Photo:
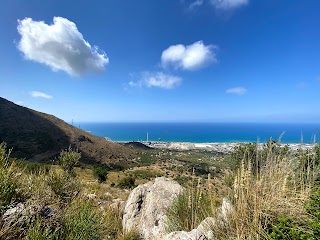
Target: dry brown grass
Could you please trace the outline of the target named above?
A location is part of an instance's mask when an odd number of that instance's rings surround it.
[[[267,238],[266,229],[281,216],[288,216],[302,222],[307,216],[304,206],[309,198],[311,188],[316,172],[310,167],[313,163],[311,158],[307,165],[302,164],[304,167],[298,167],[298,161],[293,155],[287,154],[285,157],[280,154],[275,154],[271,148],[265,151],[266,154],[260,159],[258,155],[254,162],[245,158],[241,161],[241,165],[235,175],[233,186],[229,194],[233,204],[233,209],[228,217],[228,221],[218,225],[213,228],[214,235],[219,239],[260,239]]]

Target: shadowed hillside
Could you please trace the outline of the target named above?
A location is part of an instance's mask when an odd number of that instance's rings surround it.
[[[82,155],[81,161],[86,162],[95,162],[108,163],[122,161],[130,161],[134,156],[134,152],[130,149],[118,144],[108,141],[103,138],[97,137],[82,130],[72,126],[54,116],[43,113],[17,105],[5,99],[0,97],[0,142],[6,142],[9,148],[14,148],[15,157],[24,158],[33,161],[44,161],[52,159],[59,154],[61,149],[66,149],[70,145],[78,148]]]

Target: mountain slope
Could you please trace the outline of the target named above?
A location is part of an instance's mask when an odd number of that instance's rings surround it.
[[[43,113],[17,105],[5,99],[0,97],[0,142],[6,142],[9,148],[13,148],[15,156],[21,158],[25,158],[32,161],[44,161],[54,159],[59,153],[61,149],[66,149],[70,145],[78,148],[82,155],[81,161],[86,162],[90,162],[113,163],[121,161],[130,161],[135,155],[132,150],[121,145],[108,141],[103,138],[98,137],[70,125],[55,116]]]

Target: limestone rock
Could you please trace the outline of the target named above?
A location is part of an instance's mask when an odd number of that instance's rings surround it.
[[[94,193],[92,194],[87,194],[87,198],[91,200],[96,198],[98,196]]]
[[[114,199],[110,205],[110,207],[116,210],[120,210],[120,212],[123,212],[124,208],[125,208],[126,202],[118,198],[116,199]]]
[[[16,219],[17,219],[24,214],[25,214],[26,210],[25,205],[22,203],[18,203],[17,205],[11,208],[10,208],[5,212],[4,213],[2,218],[2,222],[6,223],[10,223],[16,221]]]
[[[214,239],[213,231],[212,230],[217,223],[217,220],[215,218],[211,217],[208,217],[202,221],[198,227],[197,230],[203,233],[207,238],[207,239],[212,240]]]
[[[232,204],[228,198],[223,198],[221,209],[221,213],[223,220],[227,222],[228,220],[228,215],[233,211],[233,207]]]
[[[154,179],[156,180],[137,186],[130,194],[124,210],[123,223],[124,231],[129,231],[134,228],[140,232],[142,239],[151,240],[161,239],[165,232],[166,211],[167,209],[182,190],[182,187],[176,182],[167,178],[162,177]]]
[[[208,240],[204,233],[197,229],[193,229],[193,230],[189,232],[183,231],[179,231],[173,232],[169,234],[162,238],[162,240]]]

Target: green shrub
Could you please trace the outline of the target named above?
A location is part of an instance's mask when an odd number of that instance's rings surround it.
[[[294,222],[293,218],[291,217],[286,216],[282,216],[271,226],[270,227],[268,234],[268,239],[280,239],[287,240],[285,239],[300,240],[309,240],[316,239],[314,234],[310,231],[308,229],[306,225],[301,225],[298,223]]]
[[[105,182],[106,180],[107,175],[109,170],[109,168],[100,166],[98,167],[94,167],[93,172],[94,177],[100,182]]]
[[[73,170],[74,168],[78,163],[81,157],[81,153],[79,153],[77,149],[75,150],[71,148],[71,145],[69,148],[60,152],[59,161],[60,166],[61,166],[64,171],[71,175],[74,175],[74,171]]]
[[[135,185],[135,179],[133,177],[129,176],[127,177],[125,177],[120,180],[119,181],[117,185],[118,187],[123,188],[129,189],[134,187]]]
[[[320,236],[320,182],[318,181],[316,181],[315,185],[312,191],[310,196],[310,200],[306,207],[307,212],[310,214],[309,226],[315,236]]]
[[[81,186],[80,183],[77,178],[75,178],[64,172],[61,172],[53,170],[49,172],[49,176],[47,179],[47,184],[55,194],[58,198],[64,202],[70,202],[77,194],[80,190]]]

